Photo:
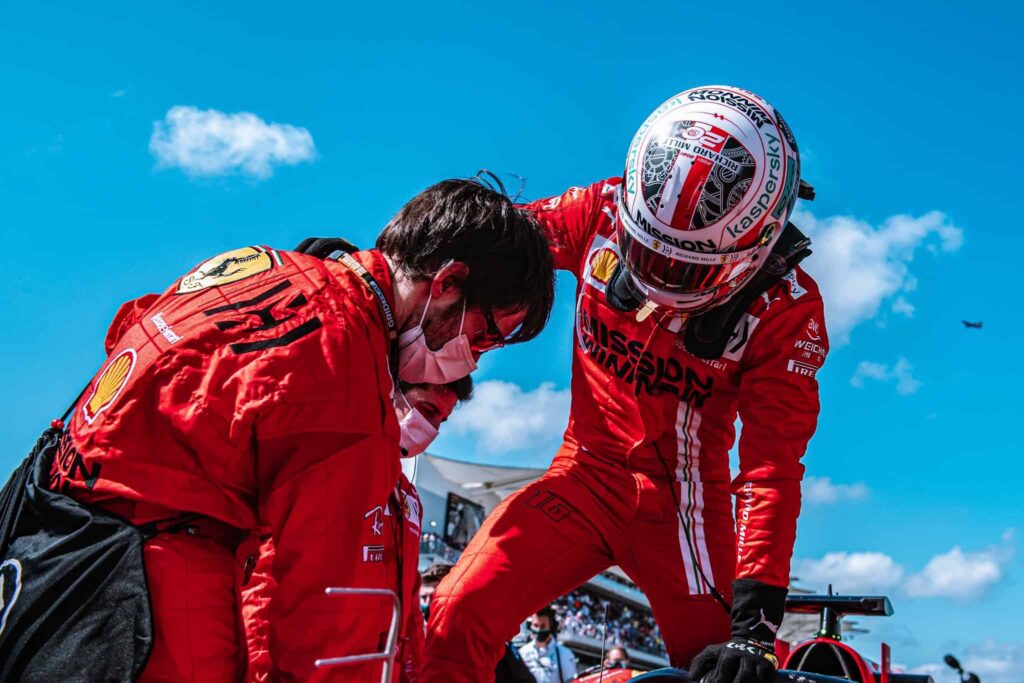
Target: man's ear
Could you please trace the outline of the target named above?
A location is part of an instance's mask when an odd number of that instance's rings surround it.
[[[470,271],[468,265],[460,261],[453,261],[441,267],[433,277],[430,286],[430,294],[434,300],[441,300],[447,296],[456,293],[460,296]]]

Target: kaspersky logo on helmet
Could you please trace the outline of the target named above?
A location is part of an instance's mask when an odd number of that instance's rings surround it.
[[[769,162],[767,179],[762,186],[761,191],[750,210],[736,223],[730,226],[726,230],[731,237],[738,238],[754,225],[757,219],[773,208],[772,199],[779,187],[780,179],[782,143],[781,139],[767,131],[765,135],[768,141],[767,157]],[[784,198],[781,194],[777,199]]]

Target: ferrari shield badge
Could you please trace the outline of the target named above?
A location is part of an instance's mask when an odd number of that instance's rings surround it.
[[[128,348],[109,361],[106,367],[95,381],[91,394],[85,399],[82,410],[85,420],[91,424],[99,414],[108,408],[116,399],[123,388],[127,383],[136,362],[137,355],[134,349]]]
[[[239,281],[281,265],[281,258],[275,251],[257,246],[250,246],[227,252],[205,262],[191,273],[182,278],[176,293],[180,294],[188,293]]]

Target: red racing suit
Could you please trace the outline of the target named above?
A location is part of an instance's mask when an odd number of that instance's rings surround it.
[[[737,324],[722,356],[710,361],[691,355],[684,347],[681,322],[645,308],[626,314],[608,306],[603,291],[620,258],[614,235],[616,178],[527,205],[548,233],[557,266],[577,275],[571,414],[563,445],[545,476],[508,498],[492,513],[436,592],[431,608],[424,679],[429,683],[482,681],[501,653],[501,645],[529,614],[615,563],[647,594],[673,664],[685,667],[704,646],[730,638],[729,616],[712,595],[715,588],[728,602],[734,577],[786,587],[800,504],[801,458],[816,427],[819,406],[816,374],[828,353],[822,302],[815,282],[797,267],[755,300]],[[729,452],[735,442],[737,415],[741,422],[738,476],[730,482]]]
[[[401,473],[398,485],[386,504],[374,507],[365,515],[366,523],[363,527],[363,543],[386,558],[396,557],[396,548],[400,548],[400,568],[402,573],[401,600],[402,612],[398,635],[398,646],[393,679],[397,683],[417,683],[423,656],[425,623],[419,607],[418,597],[421,581],[418,569],[418,560],[422,518],[422,502],[414,485]],[[242,590],[242,612],[248,650],[248,666],[247,683],[264,683],[272,680],[273,665],[269,642],[268,610],[276,585],[269,570],[274,560],[274,542],[269,536],[260,543],[258,559],[251,577]],[[334,670],[341,679],[347,671],[344,666]]]
[[[232,681],[244,675],[245,659],[238,593],[242,577],[234,546],[247,533],[268,529],[277,546],[269,572],[279,587],[268,607],[269,640],[276,679],[310,681],[339,676],[313,670],[317,657],[374,651],[388,626],[391,606],[378,599],[346,600],[323,595],[325,586],[397,587],[396,558],[368,555],[362,538],[366,512],[388,498],[400,474],[399,429],[392,402],[391,337],[386,311],[393,310],[391,276],[383,256],[371,250],[354,256],[381,288],[381,298],[375,297],[355,266],[261,247],[246,247],[209,260],[160,295],[149,295],[122,306],[107,335],[108,359],[86,390],[70,422],[68,446],[55,461],[50,485],[88,503],[100,505],[137,524],[202,515],[183,532],[159,534],[145,544],[144,559],[153,610],[155,641],[142,681]],[[379,667],[351,667],[343,680],[379,681]]]

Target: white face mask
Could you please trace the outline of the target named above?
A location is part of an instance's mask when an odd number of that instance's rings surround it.
[[[398,336],[399,351],[398,374],[400,379],[411,384],[446,384],[467,376],[477,368],[468,337],[463,331],[466,305],[464,301],[459,333],[436,351],[431,350],[427,345],[422,325],[431,301],[430,294],[419,324]]]
[[[438,435],[438,431],[416,408],[411,406],[405,396],[399,393],[402,401],[407,407],[407,412],[399,420],[401,433],[400,440],[401,454],[403,458],[412,458],[424,452]]]

